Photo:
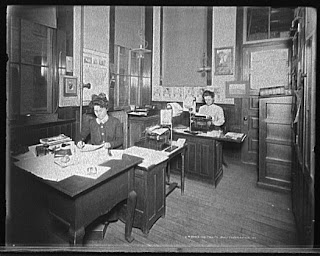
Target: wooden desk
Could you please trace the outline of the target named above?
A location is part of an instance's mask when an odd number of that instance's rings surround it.
[[[105,163],[105,166],[110,166],[109,170],[96,179],[91,179],[78,176],[72,176],[66,179],[57,182],[41,179],[31,174],[36,180],[45,185],[45,190],[37,193],[46,193],[47,206],[50,214],[56,219],[69,226],[68,232],[70,245],[82,244],[85,233],[85,227],[101,216],[107,213],[118,203],[127,199],[127,209],[125,231],[125,239],[130,242],[133,240],[131,234],[133,217],[136,201],[136,194],[134,190],[134,168],[137,164],[141,163],[142,159],[131,155],[123,154],[122,160],[111,160]]]
[[[191,178],[198,179],[205,182],[212,184],[216,187],[220,181],[223,175],[222,158],[222,146],[221,142],[217,140],[213,137],[205,134],[201,134],[195,135],[181,131],[182,132],[173,131],[173,139],[176,140],[180,138],[186,139],[187,144],[188,148],[186,159],[185,175]]]
[[[130,152],[134,151],[136,156],[141,156],[154,155],[155,157],[146,163],[139,164],[135,168],[135,185],[134,189],[137,194],[137,203],[135,211],[133,227],[141,229],[144,234],[148,234],[151,228],[158,219],[165,216],[166,206],[166,197],[177,187],[181,188],[182,195],[184,191],[184,165],[185,157],[184,157],[187,146],[185,145],[176,149],[171,152],[157,151],[153,149],[149,149],[148,144],[141,141],[135,145],[137,146],[126,149]],[[170,182],[170,167],[172,159],[181,154],[183,166],[181,174],[181,186],[179,186],[174,182]],[[156,158],[161,156],[162,160]],[[167,169],[167,176],[165,174]],[[166,176],[168,181],[166,183]]]
[[[165,149],[160,151],[163,152],[168,156],[166,176],[167,176],[167,182],[166,182],[168,186],[166,190],[166,194],[167,196],[176,188],[181,188],[181,192],[182,196],[184,194],[185,174],[185,155],[188,147],[186,142],[183,146],[179,146],[179,147],[170,152],[166,152]],[[181,157],[181,169],[180,176],[181,178],[180,185],[174,182],[170,182],[170,174],[172,166],[171,165],[172,160],[178,156],[180,155]],[[142,139],[134,144],[137,146],[146,148],[150,148],[150,145],[147,140],[143,139]]]

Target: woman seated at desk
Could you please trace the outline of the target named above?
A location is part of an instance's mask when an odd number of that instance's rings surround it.
[[[201,106],[198,113],[204,115],[209,116],[212,118],[210,125],[213,125],[215,129],[222,129],[220,128],[225,122],[224,113],[222,108],[214,103],[214,96],[215,96],[214,92],[207,90],[205,90],[202,96],[205,103],[205,105]]]
[[[116,118],[108,115],[108,101],[104,93],[100,93],[99,95],[92,95],[92,99],[90,103],[89,102],[89,107],[93,109],[96,118],[87,119],[89,120],[83,123],[83,127],[80,136],[80,140],[76,143],[79,148],[84,148],[86,138],[90,133],[91,139],[91,144],[98,145],[104,144],[104,147],[109,149],[112,148],[116,148],[120,147],[123,143],[123,127],[120,121]]]

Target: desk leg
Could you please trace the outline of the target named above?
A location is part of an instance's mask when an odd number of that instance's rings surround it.
[[[185,154],[183,151],[181,154],[182,163],[181,178],[181,194],[184,194],[184,190],[185,174]]]
[[[70,245],[83,244],[83,240],[85,233],[85,228],[83,226],[76,230],[74,230],[74,228],[70,226],[69,231],[69,241]]]
[[[168,161],[167,166],[167,184],[170,184],[170,178],[171,166],[170,161]]]
[[[132,227],[134,219],[135,207],[136,207],[137,195],[135,191],[131,191],[129,194],[127,201],[127,213],[125,225],[125,239],[129,242],[131,243],[134,239],[131,234],[132,232]]]

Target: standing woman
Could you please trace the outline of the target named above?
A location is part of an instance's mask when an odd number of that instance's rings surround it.
[[[116,118],[108,115],[108,101],[104,93],[101,93],[98,95],[93,94],[91,102],[89,103],[89,107],[93,108],[94,113],[96,117],[88,120],[88,121],[83,123],[83,127],[80,135],[80,139],[77,143],[78,148],[83,148],[85,144],[85,140],[90,133],[91,139],[91,144],[98,145],[104,144],[104,147],[109,149],[112,148],[116,148],[120,147],[123,143],[123,127],[120,121]]]
[[[207,90],[205,90],[202,96],[205,103],[205,105],[201,106],[199,109],[199,114],[201,114],[209,116],[212,118],[211,123],[216,129],[220,129],[220,125],[221,127],[225,122],[224,112],[222,108],[214,103],[214,96],[215,96],[214,92]]]

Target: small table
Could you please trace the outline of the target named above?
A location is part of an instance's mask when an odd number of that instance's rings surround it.
[[[184,145],[178,145],[174,140],[172,146],[177,146],[177,148],[176,148],[171,151],[166,151],[166,148],[160,151],[165,153],[168,157],[167,165],[166,170],[166,175],[167,179],[166,183],[168,186],[166,190],[166,196],[167,196],[176,188],[181,188],[181,192],[182,196],[184,194],[185,182],[185,156],[187,148],[187,143],[182,144]],[[181,177],[180,185],[179,185],[175,182],[170,182],[171,164],[172,159],[179,155],[181,155],[182,166],[181,167],[181,174],[180,179]],[[147,148],[150,148],[150,144],[144,139],[141,139],[141,140],[135,143],[135,146]]]
[[[134,167],[143,161],[141,158],[125,154],[123,154],[122,159],[118,160],[112,159],[103,164],[111,168],[97,179],[92,179],[74,175],[58,182],[41,179],[31,174],[40,182],[46,185],[44,191],[39,191],[39,193],[46,193],[49,213],[56,219],[69,226],[68,233],[70,245],[82,244],[85,233],[85,227],[101,216],[109,212],[117,204],[127,199],[126,223],[125,228],[125,239],[130,243],[133,239],[131,234],[137,194],[134,190]]]

